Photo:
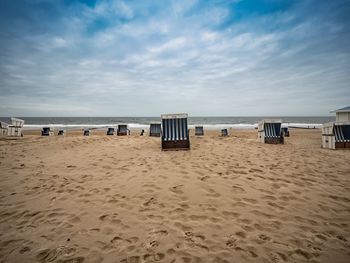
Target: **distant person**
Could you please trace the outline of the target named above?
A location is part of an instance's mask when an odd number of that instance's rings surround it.
[[[143,136],[144,132],[145,132],[143,128],[140,135],[141,136]]]

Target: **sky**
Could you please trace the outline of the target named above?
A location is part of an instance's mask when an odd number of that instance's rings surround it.
[[[145,0],[141,1],[101,0],[74,1],[70,0],[0,0],[0,116],[158,116],[163,113],[187,112],[191,116],[327,116],[331,110],[350,105],[350,0],[345,0],[214,0],[210,1],[190,0]]]

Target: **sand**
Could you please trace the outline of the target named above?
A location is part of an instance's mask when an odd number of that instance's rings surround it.
[[[191,151],[160,151],[160,138],[139,137],[136,132],[126,137],[108,137],[102,134],[83,137],[80,132],[62,137],[39,137],[39,132],[27,133],[25,137],[14,140],[0,140],[0,262],[223,262],[350,262],[350,151],[320,149],[321,130],[291,130],[291,137],[286,139],[286,145],[264,145],[257,142],[257,131],[230,130],[232,136],[225,138],[218,137],[218,132],[207,133],[203,138],[191,136]]]

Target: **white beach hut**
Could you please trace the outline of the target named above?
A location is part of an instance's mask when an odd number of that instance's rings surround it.
[[[270,120],[265,119],[267,120],[262,120],[258,125],[258,138],[261,143],[276,144],[283,144],[284,142],[284,136],[282,132],[281,131],[282,122],[281,120],[269,119]]]
[[[331,111],[336,113],[336,121],[324,124],[323,123],[322,130],[322,148],[335,149],[350,149],[350,106],[343,108],[333,111]]]

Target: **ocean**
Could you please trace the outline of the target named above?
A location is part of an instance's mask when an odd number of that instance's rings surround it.
[[[100,129],[108,127],[114,127],[119,124],[128,124],[129,128],[147,129],[152,122],[159,122],[161,121],[160,117],[18,117],[25,121],[24,129],[40,129],[43,127],[61,128],[69,130],[71,129],[86,128],[95,128]],[[235,128],[252,129],[256,127],[258,122],[264,119],[278,118],[282,120],[284,126],[306,128],[320,128],[325,123],[335,121],[335,117],[328,117],[324,116],[316,117],[311,116],[309,117],[265,117],[258,116],[254,117],[190,117],[188,118],[190,129],[196,125],[202,125],[207,129]],[[10,123],[11,121],[9,117],[0,117],[0,121]]]

